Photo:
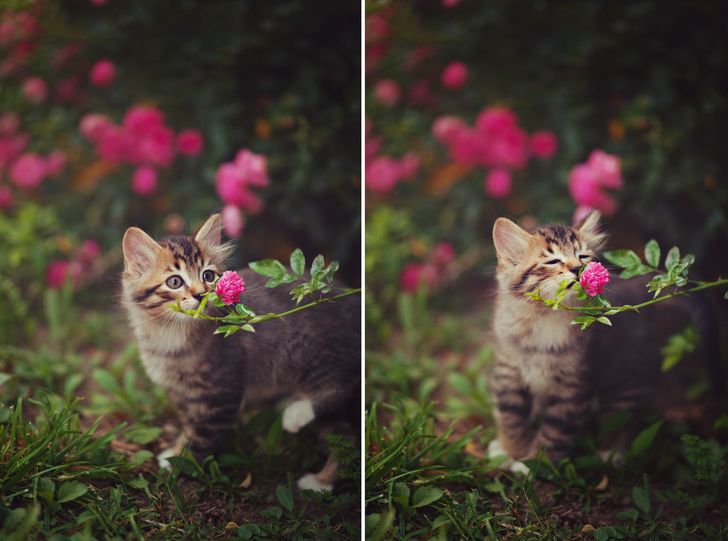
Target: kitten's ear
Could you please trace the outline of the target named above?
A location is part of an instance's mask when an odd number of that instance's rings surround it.
[[[129,227],[123,238],[122,246],[125,266],[125,270],[136,275],[141,275],[153,266],[157,254],[162,249],[159,244],[142,230],[136,227]]]
[[[211,216],[203,225],[195,237],[196,242],[205,244],[209,248],[215,248],[221,244],[222,236],[222,223],[220,214],[216,213]]]
[[[601,213],[597,210],[592,210],[575,228],[583,241],[592,251],[597,252],[603,247],[607,239],[607,235],[601,231],[601,226],[600,222],[601,218]]]
[[[520,262],[528,252],[532,236],[526,231],[510,220],[501,217],[496,220],[493,229],[493,239],[499,263],[514,265]]]

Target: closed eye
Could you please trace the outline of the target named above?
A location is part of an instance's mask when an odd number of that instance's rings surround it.
[[[560,263],[562,261],[559,259],[552,259],[550,260],[545,262],[546,265],[552,265]]]
[[[583,254],[578,256],[579,259],[582,260],[591,258],[591,256],[587,254]]]

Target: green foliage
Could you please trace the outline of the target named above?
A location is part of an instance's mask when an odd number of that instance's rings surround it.
[[[694,473],[695,479],[700,482],[717,483],[720,476],[725,472],[725,450],[716,441],[707,441],[695,435],[688,434],[684,434],[681,438],[685,455]]]
[[[685,355],[694,351],[697,346],[699,338],[697,332],[693,326],[688,326],[681,332],[670,337],[665,345],[662,349],[663,361],[661,367],[662,371],[667,371],[674,367]]]

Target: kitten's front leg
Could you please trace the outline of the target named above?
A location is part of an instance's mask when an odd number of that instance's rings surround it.
[[[494,414],[498,431],[498,439],[501,449],[511,458],[517,460],[525,457],[531,447],[534,435],[533,429],[531,425],[532,399],[531,393],[523,381],[517,369],[504,362],[497,362],[491,378],[491,390],[496,400],[496,406]],[[494,450],[499,446],[493,445]]]
[[[531,458],[537,456],[542,447],[551,461],[557,464],[569,455],[579,434],[587,421],[591,404],[590,393],[585,387],[561,388],[555,387],[554,392],[545,398],[543,414],[540,425],[529,454]]]

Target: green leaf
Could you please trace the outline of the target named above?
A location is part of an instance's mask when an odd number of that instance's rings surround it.
[[[224,334],[224,337],[228,337],[234,334],[240,330],[240,327],[236,325],[225,325],[216,328],[213,334]]]
[[[613,251],[608,251],[603,253],[603,256],[612,264],[625,268],[634,267],[643,263],[640,258],[633,250],[615,250]]]
[[[616,514],[616,519],[623,521],[630,521],[635,522],[639,517],[639,511],[633,508],[629,508]]]
[[[597,320],[600,323],[608,326],[612,326],[612,324],[610,320],[606,317],[602,316],[603,317],[598,317]]]
[[[143,425],[136,425],[127,430],[124,434],[124,438],[130,441],[144,445],[156,440],[162,430],[160,427],[151,427]]]
[[[620,278],[624,279],[628,279],[633,277],[640,276],[650,273],[655,270],[649,266],[640,263],[640,264],[632,266],[628,268],[621,272]]]
[[[276,489],[276,496],[279,502],[284,508],[290,512],[293,508],[294,504],[292,491],[289,487],[282,485],[278,485]]]
[[[410,491],[409,487],[406,483],[398,482],[394,484],[392,491],[392,500],[400,505],[405,512],[409,509],[409,505]]]
[[[649,265],[655,268],[659,266],[661,252],[658,244],[655,239],[651,239],[645,246],[644,253],[645,251],[645,259]]]
[[[240,327],[241,329],[242,330],[246,332],[255,333],[256,332],[254,327],[250,324],[246,324]]]
[[[324,259],[322,255],[317,255],[314,259],[312,263],[310,273],[312,278],[321,271],[324,266]]]
[[[63,503],[75,500],[82,496],[88,492],[88,487],[83,483],[77,481],[65,482],[60,488],[59,487],[57,500],[59,503]]]
[[[650,498],[648,493],[643,487],[635,486],[632,491],[632,496],[633,500],[638,508],[646,514],[649,514],[651,506],[650,503]]]
[[[688,325],[684,330],[677,334],[670,336],[666,344],[662,349],[663,361],[660,369],[664,372],[669,370],[673,367],[682,359],[684,355],[695,350],[698,342],[698,336],[694,327]]]
[[[724,294],[724,299],[728,300],[728,292],[727,290]]]
[[[627,454],[627,458],[632,458],[642,454],[651,446],[653,441],[663,422],[663,419],[654,423],[639,433],[636,438],[632,442]]]
[[[112,394],[116,394],[120,393],[120,388],[117,381],[111,373],[103,369],[95,369],[93,373],[93,377],[98,384],[107,391]]]
[[[255,315],[254,311],[242,303],[238,303],[235,307],[235,310],[238,315],[245,316],[255,316]]]
[[[426,506],[440,499],[443,495],[443,491],[437,487],[429,486],[422,486],[416,489],[412,497],[412,508],[418,508]]]
[[[247,265],[255,272],[264,276],[271,278],[276,278],[284,276],[287,272],[286,268],[280,261],[272,259],[267,259],[251,262]]]
[[[290,257],[290,266],[294,273],[298,276],[302,276],[305,271],[305,257],[302,251],[297,248],[292,253]]]
[[[461,395],[468,396],[472,395],[472,386],[469,378],[463,374],[455,372],[448,374],[448,380],[451,386],[457,390]]]
[[[668,251],[665,260],[665,267],[668,271],[676,264],[677,264],[680,259],[680,251],[678,247],[674,246]]]

